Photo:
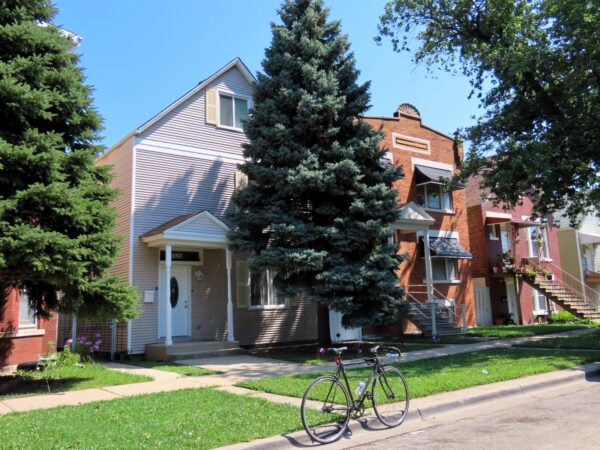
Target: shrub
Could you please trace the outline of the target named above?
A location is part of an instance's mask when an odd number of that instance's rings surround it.
[[[564,310],[563,311],[557,312],[552,314],[549,319],[549,323],[563,324],[570,323],[592,324],[595,322],[588,318],[580,318],[568,311]]]

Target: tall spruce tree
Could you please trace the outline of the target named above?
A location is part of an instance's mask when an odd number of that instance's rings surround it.
[[[351,326],[394,322],[402,312],[402,290],[398,287],[395,271],[402,259],[391,242],[390,223],[396,218],[397,192],[390,186],[403,175],[400,169],[382,163],[381,135],[359,119],[369,106],[369,83],[358,84],[359,73],[347,37],[341,33],[339,21],[327,22],[328,11],[320,0],[286,0],[279,11],[282,25],[272,24],[272,42],[266,53],[255,89],[253,112],[244,129],[250,141],[243,149],[248,162],[240,168],[248,176],[248,185],[233,197],[238,209],[231,219],[238,227],[232,235],[236,248],[255,253],[250,268],[254,273],[268,269],[275,271],[275,287],[284,295],[304,294],[314,301],[343,313],[343,324]]]
[[[91,88],[86,84],[70,39],[62,35],[57,27],[51,24],[55,11],[50,2],[45,0],[1,0],[0,5],[0,287],[4,297],[9,288],[26,289],[33,310],[43,317],[56,310],[73,313],[85,318],[129,319],[136,315],[137,293],[113,277],[104,276],[117,254],[119,242],[113,231],[117,214],[108,206],[117,193],[108,186],[110,175],[107,168],[94,167],[95,156],[103,149],[96,144],[102,120],[92,105]]]

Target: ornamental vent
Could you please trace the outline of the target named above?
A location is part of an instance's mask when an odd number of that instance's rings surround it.
[[[398,117],[400,114],[409,116],[417,118],[421,118],[420,114],[416,107],[408,103],[404,103],[400,105],[399,106],[395,114],[394,113],[394,117]]]

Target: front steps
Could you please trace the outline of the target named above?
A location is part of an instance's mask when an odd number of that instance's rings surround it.
[[[163,343],[149,344],[145,345],[145,358],[149,361],[172,361],[188,359],[194,359],[211,357],[230,356],[243,354],[246,352],[239,347],[239,342],[221,341],[187,341],[185,342],[174,342],[171,346],[167,346]]]
[[[578,293],[567,289],[553,280],[549,280],[545,277],[541,276],[537,276],[533,279],[523,274],[523,280],[528,284],[548,298],[553,301],[564,309],[581,318],[588,318],[600,323],[600,310],[596,309]]]
[[[409,299],[411,307],[408,313],[408,319],[412,322],[426,335],[433,336],[432,323],[432,309],[428,304]],[[460,335],[464,334],[463,329],[449,320],[448,314],[446,309],[439,307],[435,308],[436,335],[440,336],[455,335]]]

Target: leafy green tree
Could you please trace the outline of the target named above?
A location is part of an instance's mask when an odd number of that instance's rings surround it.
[[[379,38],[390,37],[395,51],[410,51],[409,47],[415,38],[418,46],[414,53],[415,62],[462,73],[471,79],[474,92],[481,98],[481,105],[486,111],[476,124],[467,130],[467,137],[472,143],[472,149],[464,165],[463,178],[479,173],[483,174],[483,187],[491,190],[500,201],[515,205],[519,202],[519,195],[525,192],[537,200],[536,211],[541,214],[564,209],[573,218],[600,200],[600,128],[598,124],[600,109],[600,2],[593,0],[395,0],[388,3],[379,25]]]
[[[26,289],[33,311],[44,317],[55,310],[76,314],[84,318],[128,319],[135,315],[137,296],[135,291],[115,278],[104,276],[117,254],[119,242],[113,231],[117,214],[108,206],[118,193],[108,186],[110,175],[107,168],[94,167],[94,159],[102,149],[96,143],[102,120],[92,105],[91,88],[86,84],[70,39],[62,35],[57,27],[51,24],[55,11],[50,2],[43,0],[0,1],[0,289],[5,295],[9,288]]]
[[[282,24],[272,26],[272,41],[262,65],[264,73],[258,74],[252,117],[244,126],[250,142],[243,152],[248,162],[240,168],[248,176],[249,184],[233,197],[239,211],[231,218],[238,228],[232,235],[237,248],[255,253],[250,269],[255,273],[268,269],[276,270],[275,285],[285,295],[305,294],[314,301],[343,313],[343,324],[351,325],[397,321],[402,309],[400,300],[403,294],[394,272],[401,260],[390,241],[391,234],[390,223],[396,219],[397,192],[390,187],[401,177],[401,170],[381,163],[381,135],[359,119],[369,106],[369,83],[357,84],[359,74],[346,36],[341,34],[339,21],[327,21],[328,11],[319,0],[287,0],[278,11]]]

